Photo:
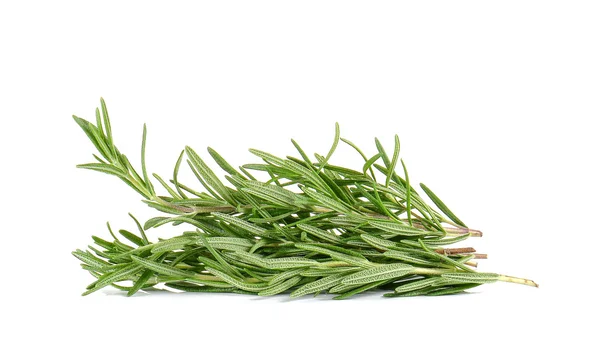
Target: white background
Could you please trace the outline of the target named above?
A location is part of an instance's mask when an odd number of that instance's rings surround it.
[[[0,134],[2,199],[0,343],[4,345],[59,344],[63,345],[204,344],[409,344],[495,344],[594,343],[593,314],[597,313],[598,170],[598,117],[600,113],[600,8],[595,1],[471,1],[381,2],[281,1],[128,3],[47,1],[38,3],[1,1],[0,5]],[[253,146],[279,155],[294,154],[289,138],[296,138],[308,152],[326,153],[333,138],[334,121],[340,121],[342,133],[373,155],[376,135],[392,150],[394,133],[401,135],[403,157],[414,182],[426,182],[469,226],[484,230],[485,236],[472,242],[478,251],[490,254],[479,269],[534,279],[542,286],[538,289],[499,282],[460,296],[384,299],[374,293],[339,302],[325,296],[291,301],[283,296],[266,299],[249,296],[155,293],[126,298],[110,288],[84,298],[79,295],[91,280],[69,251],[89,245],[92,234],[106,236],[105,221],[116,227],[133,230],[127,211],[145,219],[155,214],[130,189],[115,178],[74,168],[77,163],[91,162],[93,148],[71,118],[72,114],[92,120],[101,95],[106,98],[118,147],[138,163],[142,124],[149,125],[148,163],[152,171],[169,178],[179,151],[187,144],[202,152],[209,144],[235,165],[254,160],[246,149]],[[342,145],[332,162],[345,165],[360,165],[360,160]],[[166,226],[150,235],[176,235],[183,229]]]

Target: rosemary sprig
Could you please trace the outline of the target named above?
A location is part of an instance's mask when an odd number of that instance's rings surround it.
[[[327,291],[338,295],[334,299],[344,299],[365,291],[380,289],[392,290],[385,297],[456,294],[481,284],[502,281],[538,286],[533,281],[498,274],[475,272],[473,258],[487,258],[470,247],[443,248],[473,236],[482,236],[480,231],[469,229],[425,184],[420,186],[439,211],[434,210],[410,184],[405,163],[399,158],[400,144],[397,135],[391,160],[380,141],[376,139],[377,154],[369,158],[349,140],[341,138],[338,123],[333,144],[325,156],[316,154],[312,161],[296,141],[291,141],[301,157],[281,158],[260,150],[249,150],[261,161],[234,168],[213,148],[208,149],[210,155],[226,174],[227,186],[192,148],[186,147],[177,160],[172,179],[166,181],[156,174],[149,175],[145,160],[146,125],[143,129],[140,174],[114,144],[106,103],[101,98],[101,108],[96,110],[96,124],[73,116],[98,151],[95,162],[77,166],[116,176],[144,197],[143,203],[165,214],[150,219],[142,226],[133,216],[140,236],[122,229],[119,234],[131,244],[124,243],[109,229],[112,241],[93,236],[94,245],[85,250],[77,250],[72,253],[96,280],[88,286],[85,295],[110,285],[131,294],[161,284],[176,290],[195,292],[228,292],[269,296],[291,290],[292,298]],[[335,166],[329,162],[340,141],[354,148],[366,163],[358,169]],[[181,235],[151,243],[146,234],[147,230],[169,223],[187,228]],[[180,182],[178,175],[183,158],[206,192],[199,192]],[[167,192],[167,196],[157,194],[150,177],[154,177]],[[399,161],[402,168],[402,175],[395,174]],[[379,182],[374,168],[384,176]],[[262,171],[269,178],[257,180]],[[130,287],[118,284],[130,280]]]

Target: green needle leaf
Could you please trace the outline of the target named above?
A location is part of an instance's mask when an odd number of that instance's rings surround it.
[[[287,270],[273,276],[268,283],[270,287],[271,286],[275,285],[278,283],[293,277],[297,275],[299,275],[307,269],[303,268],[297,268],[295,269]]]
[[[86,169],[93,170],[108,174],[117,176],[123,178],[127,179],[127,173],[122,170],[111,165],[99,163],[89,163],[87,164],[81,164],[77,165],[77,168],[81,168]]]
[[[349,214],[352,212],[351,209],[342,202],[326,196],[316,191],[303,187],[301,187],[302,191],[306,193],[310,197],[316,201],[320,206],[328,208],[336,211],[342,213]]]
[[[177,160],[176,164],[174,168],[173,177],[173,183],[175,186],[179,194],[183,199],[187,199],[187,196],[183,193],[182,188],[179,183],[178,180],[179,171],[181,164],[185,151],[186,150],[182,150]]]
[[[213,212],[212,215],[221,220],[238,227],[253,234],[257,236],[263,236],[267,235],[267,230],[261,227],[236,217],[218,212]]]
[[[410,185],[408,173],[405,164],[403,160],[401,160],[401,162],[405,176],[406,190],[406,207],[408,222],[410,226],[413,226],[412,219],[411,195],[411,193],[412,189]]]
[[[291,298],[295,298],[300,297],[304,295],[316,293],[321,291],[326,290],[338,284],[344,278],[344,274],[334,274],[323,278],[306,284],[300,287],[290,294]]]
[[[475,283],[471,284],[467,284],[452,286],[447,288],[430,291],[426,293],[426,295],[431,296],[451,295],[452,294],[462,293],[467,289],[473,288],[478,286],[481,284]]]
[[[221,287],[209,287],[193,285],[184,285],[173,283],[166,283],[165,285],[168,287],[179,290],[187,292],[192,292],[215,293],[232,293],[253,294],[239,289],[232,287],[234,288],[228,287],[225,288]]]
[[[264,261],[269,269],[280,270],[285,270],[293,268],[306,267],[314,266],[320,264],[317,261],[310,259],[299,257],[281,257],[283,258],[265,259]]]
[[[291,139],[291,143],[292,142],[294,146],[300,154],[304,161],[308,167],[314,170],[314,167],[311,161],[304,151],[297,142],[293,139]]]
[[[241,176],[220,154],[210,147],[207,148],[207,149],[209,153],[218,165],[226,172],[232,175],[237,175]]]
[[[224,281],[242,290],[253,292],[259,292],[267,287],[267,283],[256,283],[258,284],[251,283],[247,283],[232,277],[225,273],[214,268],[208,267],[207,270],[212,274],[220,278]]]
[[[221,182],[210,168],[206,164],[196,153],[193,149],[188,146],[186,146],[185,150],[193,166],[209,185],[225,200],[229,203],[233,205],[237,204],[225,186]]]
[[[116,149],[114,145],[111,126],[110,120],[108,114],[107,108],[105,102],[103,98],[100,98],[100,100],[102,111],[103,121],[105,129],[107,146],[111,149],[111,153],[112,152],[114,156],[116,153]],[[102,128],[99,124],[98,124],[98,128],[101,132]]]
[[[470,233],[467,233],[462,235],[454,237],[449,237],[441,239],[427,239],[423,240],[424,243],[428,245],[435,246],[440,246],[453,244],[461,241],[465,240],[470,237]]]
[[[395,235],[408,236],[416,236],[429,234],[430,232],[420,229],[415,228],[410,226],[401,224],[397,222],[383,221],[367,221],[370,225],[376,228]]]
[[[258,295],[263,296],[270,296],[278,294],[283,292],[291,288],[297,284],[301,279],[301,277],[297,276],[298,277],[293,277],[285,281],[279,283],[263,290],[258,293]]]
[[[498,274],[490,273],[478,273],[474,272],[462,273],[458,272],[456,273],[452,273],[442,274],[443,278],[449,279],[455,282],[466,283],[472,283],[483,284],[496,282],[500,276]]]
[[[388,264],[364,270],[348,276],[342,280],[342,284],[367,284],[376,281],[398,278],[412,273],[414,267],[410,265],[401,263],[394,263],[392,264]]]
[[[106,159],[110,161],[111,156],[109,149],[106,144],[103,137],[99,132],[100,130],[91,123],[83,119],[73,115],[73,118],[93,144],[101,155]]]
[[[413,256],[404,252],[393,250],[389,250],[385,252],[382,255],[388,258],[395,259],[406,263],[410,263],[425,266],[435,266],[435,264],[432,264],[431,260],[428,260],[421,258]]]
[[[386,178],[386,182],[385,186],[388,187],[391,179],[395,172],[395,168],[397,164],[398,159],[400,150],[400,143],[399,138],[396,134],[395,137],[395,145],[394,152],[392,158],[392,160],[388,168],[388,174]]]
[[[145,245],[149,244],[149,242],[147,237],[145,233],[143,228],[138,220],[130,213],[128,215],[133,219],[142,237],[143,245]]]
[[[95,269],[103,268],[104,267],[109,265],[109,263],[100,259],[89,253],[78,249],[78,250],[72,252],[73,256],[74,256],[81,261],[86,264]]]
[[[357,288],[351,290],[337,296],[332,299],[336,300],[341,300],[349,298],[355,295],[366,291],[377,287],[381,285],[386,282],[386,280],[382,280],[380,281],[376,281],[366,285],[357,287]]]
[[[94,287],[94,288],[99,289],[103,287],[107,286],[115,282],[118,282],[127,279],[136,274],[144,268],[140,265],[134,264],[130,264],[117,271],[114,271],[100,276]]]
[[[427,195],[441,211],[453,221],[459,225],[466,228],[467,226],[459,219],[450,210],[432,191],[425,185],[421,183],[420,185],[423,190]]]
[[[128,292],[126,296],[131,296],[133,295],[143,287],[148,281],[148,280],[154,276],[154,273],[150,270],[145,270]]]
[[[422,279],[418,280],[414,280],[400,286],[396,287],[395,292],[398,293],[403,293],[421,289],[431,286],[443,280],[438,277],[433,277],[431,278]]]
[[[189,237],[180,237],[176,238],[173,238],[165,240],[162,240],[154,245],[151,251],[153,253],[157,253],[168,252],[185,248],[188,245],[194,243],[196,239]]]
[[[138,246],[142,246],[145,245],[144,240],[141,238],[132,233],[125,230],[119,230],[119,233],[125,238],[130,241],[134,244]]]
[[[319,170],[319,171],[323,169],[323,168],[327,163],[335,151],[338,145],[340,138],[340,130],[339,125],[336,121],[335,126],[335,136],[334,141],[331,148],[325,158],[320,165]]]
[[[329,256],[333,259],[347,263],[353,265],[367,268],[372,267],[372,264],[367,260],[363,258],[353,256],[343,253],[318,246],[309,244],[297,243],[296,242],[295,247],[305,250],[314,252],[322,254]]]
[[[150,260],[136,256],[132,255],[131,258],[134,262],[156,273],[169,276],[186,278],[189,277],[194,277],[196,273],[186,271],[172,267],[168,265],[160,263]]]
[[[153,186],[148,177],[148,175],[146,167],[146,160],[145,156],[146,146],[146,139],[147,131],[145,123],[143,127],[142,145],[141,154],[142,168],[142,172],[144,180],[146,187],[152,196],[153,195],[155,194]]]
[[[297,227],[306,232],[314,236],[324,240],[335,244],[339,244],[340,242],[339,238],[338,236],[334,234],[311,225],[303,224],[298,224]]]
[[[395,242],[384,239],[374,236],[367,234],[361,234],[360,237],[367,243],[379,250],[386,251],[396,246]]]
[[[380,157],[381,159],[381,155],[382,154],[378,153],[366,161],[364,165],[363,166],[363,173],[366,175],[367,170],[371,170],[371,173],[372,171],[372,166]],[[372,173],[373,178],[374,176],[374,174]]]

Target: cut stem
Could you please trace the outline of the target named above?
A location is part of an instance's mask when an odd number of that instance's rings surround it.
[[[500,281],[515,283],[535,287],[539,287],[539,285],[533,281],[528,279],[513,277],[512,276],[500,275],[498,279]]]

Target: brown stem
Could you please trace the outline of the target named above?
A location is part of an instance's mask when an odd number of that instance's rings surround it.
[[[476,251],[474,248],[470,247],[465,247],[463,248],[454,248],[436,249],[435,252],[446,255],[453,255],[467,253],[472,253]]]

